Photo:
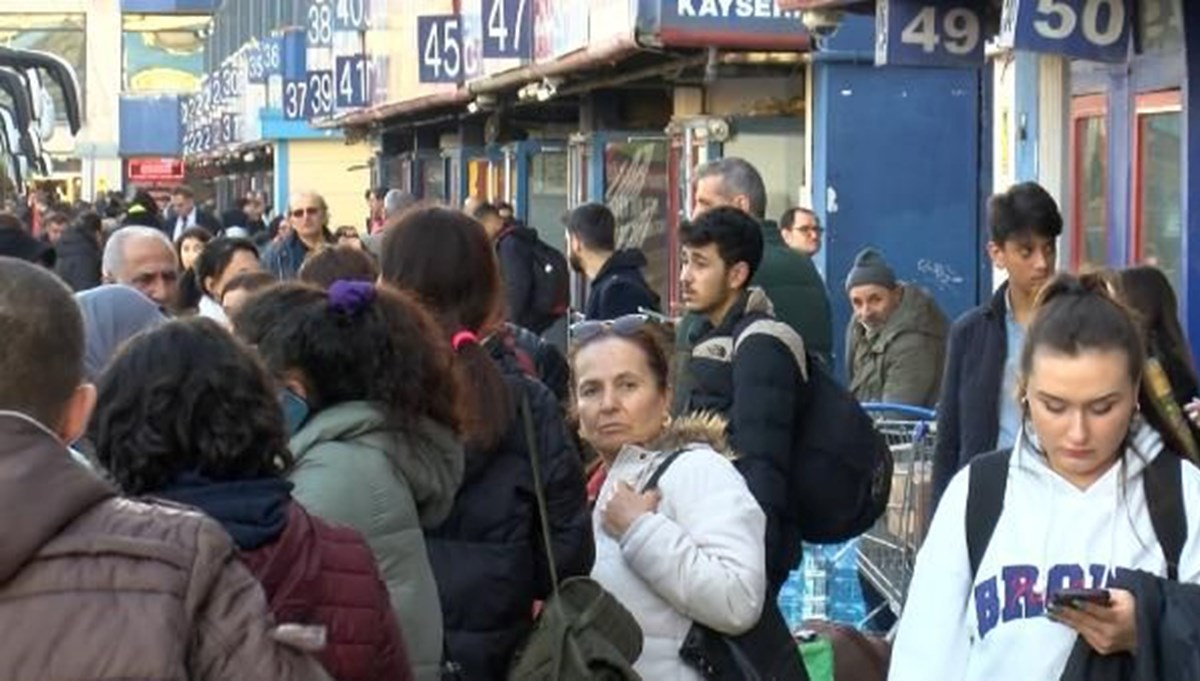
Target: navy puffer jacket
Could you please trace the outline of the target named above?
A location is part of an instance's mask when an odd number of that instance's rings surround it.
[[[463,678],[473,681],[504,680],[512,656],[532,624],[534,601],[545,599],[552,590],[541,538],[529,456],[522,417],[516,413],[501,443],[491,451],[466,450],[466,472],[449,518],[439,527],[426,533],[426,543],[438,585],[443,613],[447,659],[462,666]],[[595,549],[580,457],[568,439],[559,403],[545,386],[523,373],[504,343],[491,343],[489,349],[504,374],[516,406],[524,395],[528,398],[538,440],[539,467],[548,506],[550,528],[559,579],[590,573]]]

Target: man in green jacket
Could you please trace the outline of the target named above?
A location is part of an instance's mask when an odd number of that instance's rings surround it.
[[[859,253],[846,279],[846,290],[854,311],[846,335],[846,360],[850,390],[860,401],[885,402],[932,408],[938,399],[945,353],[948,324],[944,315],[932,297],[922,289],[899,281],[880,253],[868,247]]]

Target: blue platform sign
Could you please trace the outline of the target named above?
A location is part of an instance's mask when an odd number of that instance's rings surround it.
[[[876,65],[929,66],[981,66],[984,62],[984,38],[979,6],[969,0],[876,0]]]
[[[533,0],[482,0],[482,16],[483,24],[482,45],[482,54],[484,59],[503,58],[531,59],[533,44]]]
[[[266,39],[252,43],[246,52],[247,64],[247,79],[249,84],[265,84],[272,75],[277,75],[281,72],[282,60],[282,38],[276,37],[271,37]]]
[[[424,83],[456,83],[461,81],[464,73],[464,55],[462,43],[460,16],[456,14],[447,15],[430,15],[418,17],[418,81]]]
[[[368,79],[366,56],[360,54],[345,57],[339,56],[335,58],[334,84],[336,88],[335,106],[337,109],[363,107],[367,105]]]
[[[281,68],[283,80],[283,112],[286,120],[299,120],[304,118],[305,107],[308,99],[308,84],[305,39],[305,30],[289,30],[282,37],[282,61]]]
[[[1096,61],[1123,62],[1128,58],[1132,21],[1136,17],[1133,0],[1005,0],[1001,21],[1000,44],[1017,49]]]
[[[335,4],[334,11],[334,31],[350,30],[355,31],[365,31],[368,27],[370,22],[369,13],[370,0],[332,0]]]

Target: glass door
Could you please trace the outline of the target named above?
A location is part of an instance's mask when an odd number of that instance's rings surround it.
[[[613,212],[617,225],[616,245],[618,249],[641,249],[648,262],[645,272],[647,281],[664,302],[673,300],[677,285],[677,271],[673,269],[678,241],[675,233],[668,229],[668,209],[672,202],[670,195],[674,189],[669,182],[670,171],[668,161],[669,139],[661,135],[614,135],[602,140],[603,203]]]

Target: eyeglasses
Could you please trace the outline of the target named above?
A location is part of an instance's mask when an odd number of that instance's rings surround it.
[[[807,234],[814,234],[817,236],[821,236],[825,230],[821,226],[817,225],[807,226],[794,226],[784,228],[784,231],[795,231]]]
[[[569,334],[572,344],[581,345],[607,334],[622,336],[632,335],[654,320],[649,314],[627,314],[611,320],[590,320],[578,322],[569,326]]]
[[[314,216],[319,215],[322,210],[320,207],[308,207],[304,208],[298,208],[291,211],[290,214],[293,218],[298,218],[306,216],[304,215]]]

